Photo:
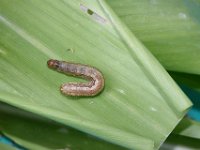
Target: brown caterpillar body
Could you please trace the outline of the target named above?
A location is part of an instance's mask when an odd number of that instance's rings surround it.
[[[60,89],[63,94],[73,96],[94,96],[101,92],[104,87],[104,78],[101,72],[95,68],[93,67],[81,64],[68,62],[55,60],[50,59],[47,63],[48,67],[52,69],[56,70],[65,74],[75,76],[81,77],[90,81],[86,83],[64,83],[61,87]]]

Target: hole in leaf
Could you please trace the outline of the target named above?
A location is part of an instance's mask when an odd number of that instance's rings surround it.
[[[82,4],[80,4],[80,9],[84,12],[90,15],[92,18],[93,19],[98,22],[102,24],[105,24],[106,23],[106,19],[102,17],[92,10]]]
[[[91,15],[94,13],[92,10],[88,9],[87,12],[90,16]]]

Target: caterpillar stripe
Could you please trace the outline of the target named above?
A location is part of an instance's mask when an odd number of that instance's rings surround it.
[[[97,69],[91,66],[86,65],[82,64],[69,62],[56,60],[50,59],[47,63],[48,67],[64,74],[69,75],[80,77],[85,79],[89,81],[89,82],[84,83],[80,83],[72,82],[62,84],[60,88],[61,93],[71,96],[94,96],[101,92],[103,90],[104,86],[104,78],[101,72]]]

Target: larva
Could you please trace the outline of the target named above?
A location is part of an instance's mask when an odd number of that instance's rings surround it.
[[[76,63],[61,61],[50,59],[47,63],[48,67],[62,73],[69,75],[81,77],[87,80],[89,80],[89,82],[85,83],[75,83],[69,82],[71,83],[64,83],[62,86],[61,84],[60,90],[63,94],[73,96],[94,96],[101,92],[104,87],[104,78],[101,72],[97,69],[93,67],[86,65]]]

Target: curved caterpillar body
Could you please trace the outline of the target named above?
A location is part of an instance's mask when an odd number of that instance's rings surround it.
[[[65,83],[62,85],[61,86],[60,90],[63,94],[73,96],[94,96],[101,92],[104,87],[104,78],[101,72],[95,68],[93,67],[81,64],[68,62],[55,60],[50,59],[47,63],[48,67],[62,73],[69,75],[81,77],[90,81],[86,83]]]

